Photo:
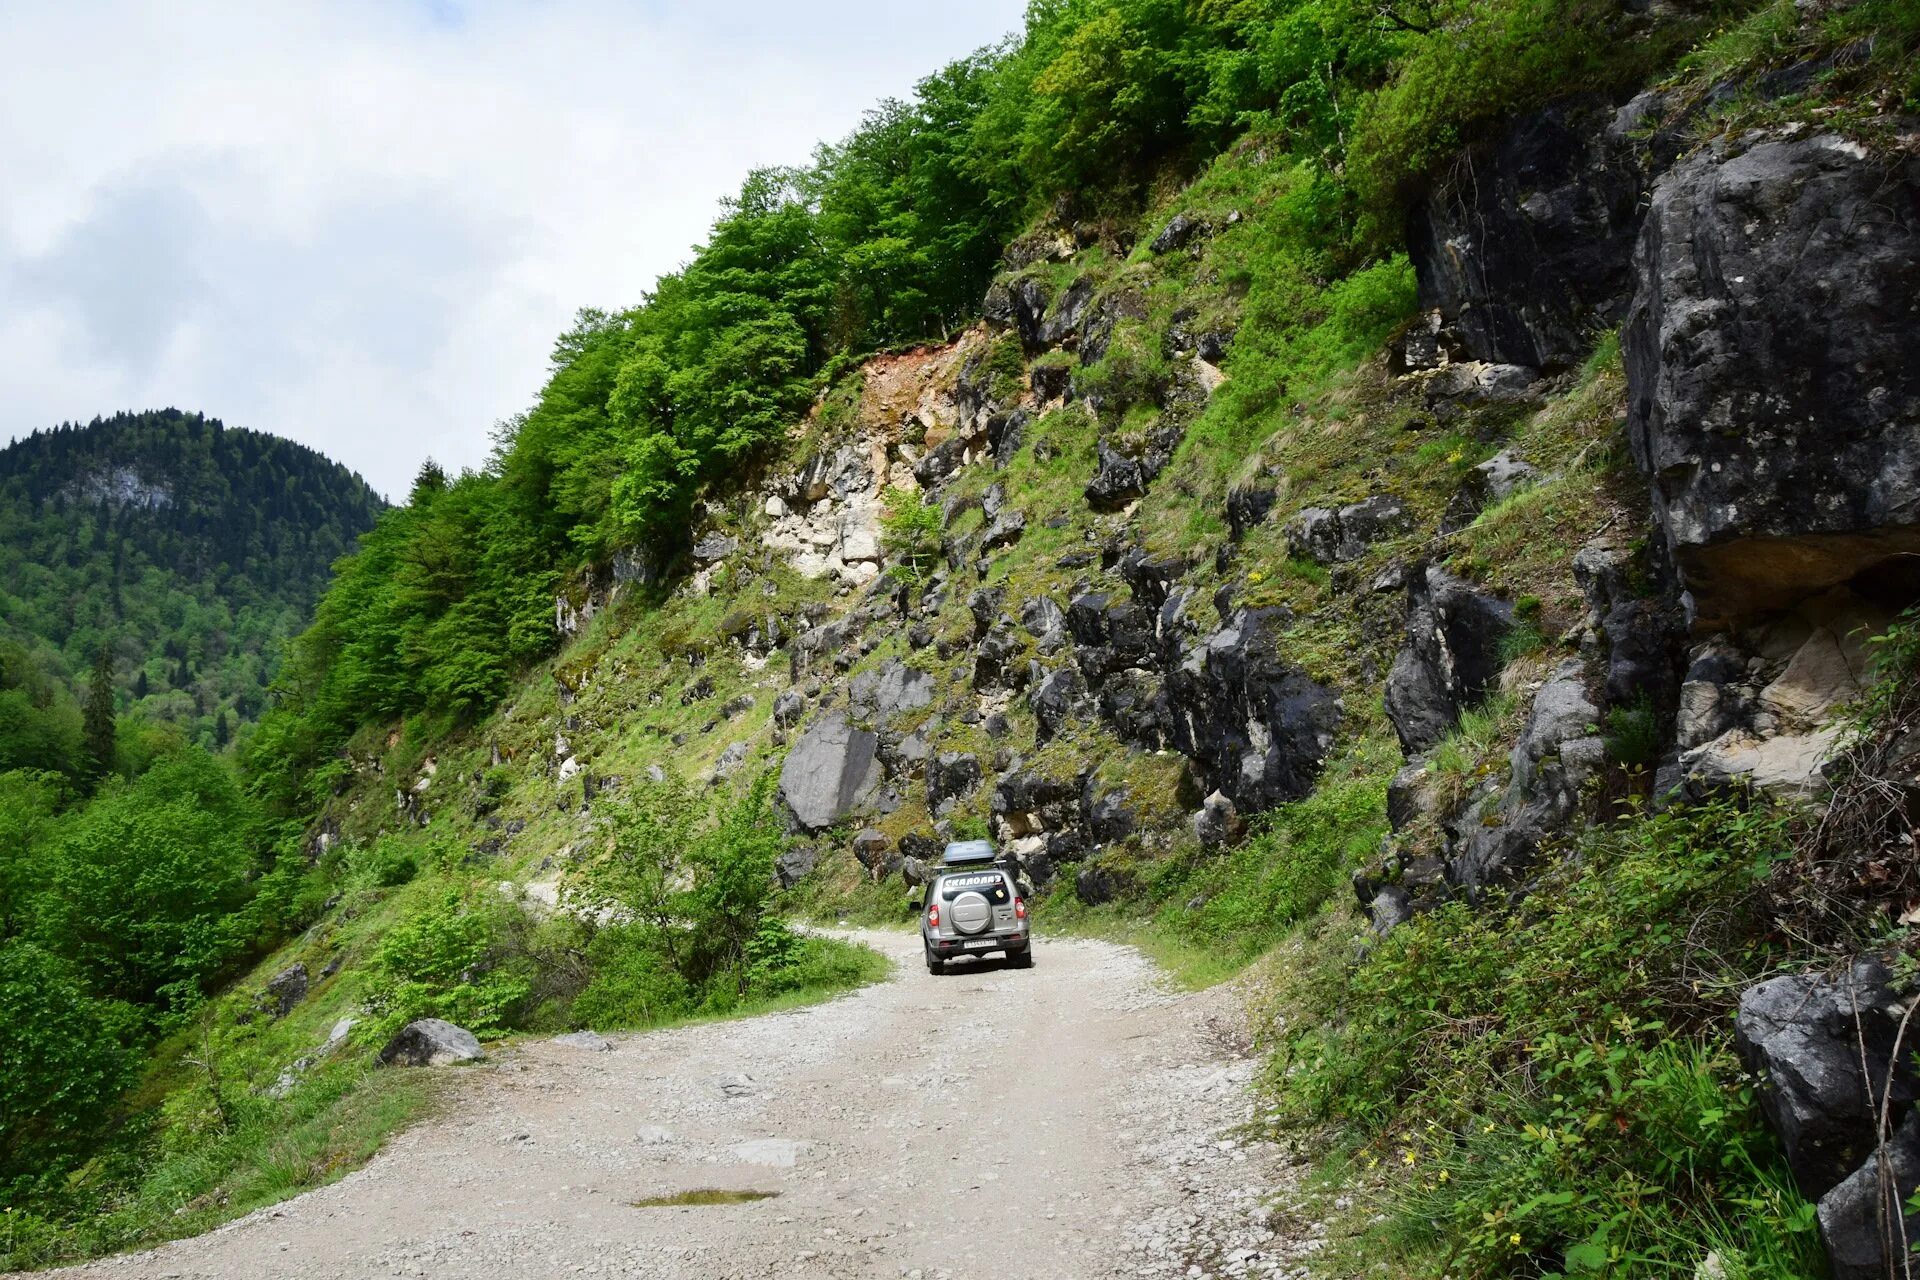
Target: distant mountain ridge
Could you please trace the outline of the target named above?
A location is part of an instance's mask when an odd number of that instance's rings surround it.
[[[76,686],[102,645],[112,647],[122,708],[177,725],[192,739],[221,746],[236,724],[259,714],[284,641],[304,627],[336,561],[373,525],[387,505],[362,477],[306,445],[172,408],[110,416],[34,432],[0,451],[0,635],[25,647],[54,676]]]

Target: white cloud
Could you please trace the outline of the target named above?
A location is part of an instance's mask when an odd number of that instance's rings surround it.
[[[816,141],[846,134],[869,105],[1019,24],[1020,0],[903,10],[881,0],[703,5],[560,0],[550,3],[356,2],[62,4],[50,1],[0,11],[0,395],[0,431],[8,436],[120,409],[175,405],[292,437],[329,452],[396,496],[427,455],[457,468],[481,462],[492,422],[526,407],[541,382],[550,344],[580,305],[627,305],[683,260],[751,165],[804,162]]]

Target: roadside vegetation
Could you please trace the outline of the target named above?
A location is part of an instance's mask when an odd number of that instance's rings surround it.
[[[1058,595],[1072,579],[1060,561],[1099,534],[1082,496],[1100,436],[1151,433],[1173,372],[1161,340],[1172,322],[1236,321],[1223,383],[1130,519],[1149,552],[1210,557],[1227,542],[1224,495],[1261,474],[1319,501],[1355,501],[1386,485],[1430,528],[1463,475],[1506,440],[1549,473],[1430,550],[1521,609],[1510,673],[1535,673],[1584,606],[1565,566],[1575,545],[1635,502],[1616,425],[1625,387],[1614,335],[1539,409],[1443,423],[1391,386],[1376,353],[1415,308],[1413,272],[1397,241],[1407,200],[1464,141],[1553,95],[1670,79],[1685,94],[1877,31],[1872,58],[1834,76],[1841,105],[1877,94],[1917,107],[1911,6],[1880,0],[1790,22],[1781,4],[1726,3],[1617,34],[1618,8],[1564,0],[1041,1],[1017,39],[954,62],[800,168],[750,174],[690,263],[626,312],[586,312],[555,344],[549,380],[480,471],[450,477],[433,465],[339,564],[309,629],[292,644],[261,722],[215,756],[110,698],[88,702],[28,650],[0,655],[0,1266],[37,1266],[190,1232],[343,1173],[434,1100],[429,1082],[368,1066],[387,1034],[415,1016],[446,1016],[491,1039],[585,1027],[615,1031],[781,1006],[875,979],[877,957],[788,927],[793,914],[901,921],[903,894],[845,854],[851,831],[824,832],[818,870],[782,891],[776,869],[796,849],[770,811],[780,733],[742,665],[710,660],[737,639],[831,606],[830,588],[749,547],[697,594],[671,591],[696,511],[773,462],[811,406],[816,426],[858,401],[860,359],[967,328],[1008,243],[1043,219],[1085,233],[1072,259],[1022,267],[1056,286],[1083,269],[1129,303],[1102,358],[1075,372],[1097,400],[1040,412],[1000,478],[1035,517],[984,584]],[[1137,936],[1196,982],[1228,976],[1278,947],[1299,965],[1273,995],[1272,1123],[1343,1164],[1368,1189],[1350,1221],[1355,1253],[1423,1276],[1687,1274],[1711,1247],[1729,1279],[1817,1274],[1811,1227],[1728,1053],[1726,1013],[1738,983],[1840,946],[1838,916],[1779,926],[1779,902],[1835,864],[1819,847],[1879,838],[1863,801],[1844,830],[1807,831],[1796,813],[1733,803],[1658,811],[1624,802],[1519,903],[1426,915],[1379,941],[1361,930],[1349,877],[1380,845],[1397,752],[1374,697],[1402,603],[1371,580],[1417,547],[1394,538],[1335,570],[1295,557],[1274,520],[1228,549],[1236,595],[1191,602],[1199,626],[1233,604],[1290,609],[1289,659],[1348,692],[1339,744],[1311,795],[1253,819],[1245,839],[1211,852],[1181,832],[1110,867],[1116,901],[1088,909],[1057,893],[1040,920]],[[1178,766],[1090,726],[1011,742],[1031,764],[1086,760],[1162,831],[1188,805]],[[1434,761],[1450,795],[1498,783],[1520,698],[1509,692],[1465,720]],[[922,589],[948,537],[982,519],[892,493],[883,529],[900,589]],[[1851,759],[1870,782],[1874,744],[1912,718],[1915,625],[1894,632]],[[971,621],[957,592],[922,646],[892,634],[857,660],[899,659],[958,680]],[[606,575],[622,553],[626,595],[561,644],[555,594]],[[142,657],[152,698],[188,690],[206,657]],[[1630,709],[1603,727],[1622,771],[1645,763],[1649,731]],[[221,749],[236,692],[223,684],[183,736]],[[1176,255],[1147,247],[1182,212],[1215,233]],[[951,811],[955,833],[985,833],[984,788]],[[1034,373],[1003,343],[991,373],[1014,387]],[[305,994],[289,1003],[268,982],[300,965]],[[991,756],[986,729],[963,724],[952,743]],[[1702,129],[1763,113],[1737,96]],[[976,468],[951,493],[976,501],[993,480]]]

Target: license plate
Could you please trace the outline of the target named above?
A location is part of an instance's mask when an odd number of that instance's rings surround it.
[[[965,949],[992,949],[1000,944],[993,941],[969,941],[964,944]]]

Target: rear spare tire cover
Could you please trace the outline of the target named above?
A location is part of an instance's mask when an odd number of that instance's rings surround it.
[[[950,906],[951,919],[956,930],[961,934],[970,935],[978,934],[987,928],[992,920],[992,908],[987,898],[978,892],[968,891],[957,895]]]

